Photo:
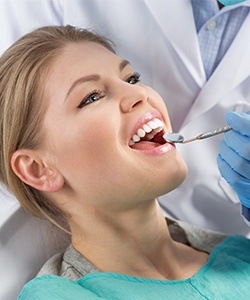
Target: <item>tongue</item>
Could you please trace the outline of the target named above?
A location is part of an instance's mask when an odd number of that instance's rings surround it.
[[[138,142],[131,146],[131,148],[138,150],[149,150],[157,147],[161,145],[162,144],[148,141],[141,141],[139,142]]]
[[[166,142],[163,137],[163,133],[165,132],[161,131],[157,133],[154,137],[152,141],[153,142],[161,144],[165,144]]]

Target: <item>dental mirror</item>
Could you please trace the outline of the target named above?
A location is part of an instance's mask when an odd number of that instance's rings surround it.
[[[182,143],[184,140],[184,136],[179,133],[169,132],[171,133],[165,133],[163,136],[163,137],[167,142],[174,143]]]
[[[186,139],[185,140],[184,136],[179,133],[165,133],[163,136],[163,138],[167,141],[165,142],[174,143],[183,143],[181,144],[188,143],[194,141],[208,138],[228,131],[232,129],[230,126],[225,126],[211,131],[200,134],[192,138]]]

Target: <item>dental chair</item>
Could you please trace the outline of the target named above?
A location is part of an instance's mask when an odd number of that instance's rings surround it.
[[[54,254],[65,250],[69,243],[69,238],[60,230],[46,221],[31,217],[21,208],[17,201],[4,187],[0,185],[0,300],[16,300],[19,293],[26,282],[35,277],[38,272],[45,262]]]

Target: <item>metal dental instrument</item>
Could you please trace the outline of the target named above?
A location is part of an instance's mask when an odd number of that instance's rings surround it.
[[[192,138],[186,139],[185,140],[184,136],[179,133],[165,133],[163,136],[163,137],[167,142],[174,143],[181,143],[183,144],[198,140],[200,140],[212,137],[219,134],[226,132],[232,129],[231,126],[224,126],[224,127],[200,134]]]

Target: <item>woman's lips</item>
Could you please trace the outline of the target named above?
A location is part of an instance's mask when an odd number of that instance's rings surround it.
[[[166,132],[162,117],[159,111],[155,110],[146,113],[138,120],[133,128],[131,137],[129,143],[130,148],[137,151],[148,154],[160,154],[165,153],[175,148],[175,146],[171,144],[166,142],[163,138],[164,133]]]
[[[159,155],[167,153],[175,149],[175,145],[170,143],[165,142],[165,144],[161,144],[152,142],[150,142],[143,141],[139,143],[132,148],[131,149],[137,152],[149,155]]]
[[[133,131],[133,133],[129,141],[129,145],[133,148],[134,144],[140,143],[143,141],[147,141],[156,142],[161,144],[165,143],[165,141],[162,137],[165,132],[165,125],[161,119],[149,113],[148,113],[141,118],[135,127]]]

